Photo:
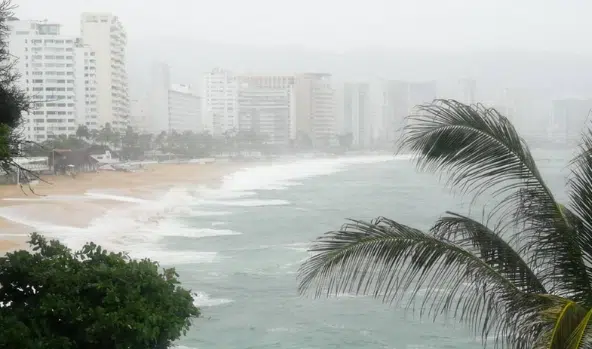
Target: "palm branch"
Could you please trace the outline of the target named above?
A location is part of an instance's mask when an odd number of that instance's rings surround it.
[[[328,233],[317,240],[310,250],[315,253],[302,265],[299,273],[301,293],[313,288],[315,295],[349,292],[371,294],[388,302],[400,302],[408,295],[410,305],[419,300],[418,291],[423,288],[420,314],[448,314],[466,323],[485,338],[490,334],[496,338],[495,343],[514,348],[582,348],[592,344],[588,334],[592,302],[591,270],[592,250],[592,158],[592,136],[585,137],[580,156],[576,157],[570,188],[571,203],[567,207],[557,202],[553,194],[545,183],[526,144],[509,121],[495,110],[478,105],[470,106],[451,100],[438,100],[433,103],[418,107],[419,113],[408,118],[401,147],[414,153],[418,168],[447,175],[449,184],[474,198],[484,195],[494,196],[497,202],[487,222],[496,221],[494,228],[465,216],[449,213],[440,219],[429,232],[423,232],[385,218],[379,218],[371,222],[352,221],[336,231]]]

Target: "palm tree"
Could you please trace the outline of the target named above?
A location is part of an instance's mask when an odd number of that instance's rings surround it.
[[[419,300],[423,314],[453,316],[481,335],[485,344],[487,336],[495,338],[495,345],[513,348],[592,348],[592,145],[592,132],[586,132],[578,155],[570,162],[571,172],[568,182],[569,202],[564,205],[558,202],[544,181],[526,144],[506,117],[481,105],[469,106],[450,100],[437,100],[430,104],[419,107],[420,114],[408,117],[401,146],[412,153],[419,168],[447,175],[450,184],[461,192],[476,197],[485,195],[495,198],[497,204],[484,222],[456,213],[448,212],[427,232],[381,217],[369,222],[352,220],[337,231],[327,233],[314,243],[311,250],[314,254],[299,269],[299,292],[310,290],[316,295],[352,292],[372,295],[388,302],[399,302],[410,295],[408,306]],[[428,290],[420,296],[419,289]]]

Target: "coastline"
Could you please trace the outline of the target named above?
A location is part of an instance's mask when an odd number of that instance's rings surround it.
[[[23,221],[42,216],[44,221],[60,226],[86,227],[95,218],[113,208],[127,203],[111,198],[107,193],[133,198],[144,199],[152,198],[155,192],[163,191],[180,184],[186,184],[212,186],[219,184],[223,177],[245,166],[244,162],[222,162],[203,164],[191,163],[169,164],[147,164],[141,172],[124,172],[114,171],[90,173],[80,173],[74,178],[67,176],[44,176],[30,187],[14,185],[0,185],[0,210],[13,210],[18,219],[11,220],[4,215],[0,215],[0,255],[16,250],[28,248],[27,241],[30,234],[36,231],[34,227],[26,225]],[[93,191],[100,193],[87,200],[79,200]],[[78,200],[71,200],[77,196]]]

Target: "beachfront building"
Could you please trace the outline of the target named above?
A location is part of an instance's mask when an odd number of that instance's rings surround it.
[[[190,85],[177,84],[173,84],[170,88],[168,92],[169,120],[169,131],[175,131],[181,133],[187,131],[198,132],[202,130],[201,119],[201,99],[194,91]]]
[[[345,83],[343,87],[339,108],[341,116],[341,124],[338,130],[340,134],[352,134],[352,146],[359,148],[371,147],[373,134],[373,111],[370,96],[370,84],[366,83]]]
[[[101,126],[109,122],[114,130],[123,132],[129,124],[130,105],[128,89],[128,78],[126,64],[126,57],[127,35],[118,17],[110,13],[82,13],[81,18],[81,35],[83,44],[87,45],[96,53],[96,74],[97,108],[98,122]]]
[[[466,104],[472,104],[476,103],[476,91],[477,85],[476,80],[467,78],[459,80],[459,89],[460,95],[458,100]]]
[[[336,107],[335,100],[335,91],[332,86],[331,74],[319,73],[305,73],[295,75],[293,92],[294,94],[294,102],[293,135],[296,140],[301,136],[309,138],[314,146],[327,146],[335,141]]]
[[[268,144],[278,147],[286,147],[290,144],[292,88],[289,84],[279,84],[277,85],[252,83],[246,82],[241,82],[238,91],[237,103],[238,107],[239,131],[250,131],[260,136]]]
[[[592,108],[592,99],[583,99],[572,98],[568,99],[554,100],[552,103],[552,111],[551,118],[552,132],[551,136],[554,140],[564,142],[570,144],[574,144],[579,141],[583,131],[590,122],[590,115]]]
[[[34,102],[30,113],[23,116],[22,132],[26,139],[38,142],[42,142],[63,135],[75,135],[78,124],[87,118],[83,110],[78,110],[81,105],[86,102],[85,96],[77,94],[77,79],[84,73],[79,70],[85,67],[84,57],[77,49],[77,38],[60,34],[61,25],[46,21],[24,20],[12,19],[7,22],[9,28],[8,45],[9,52],[15,57],[15,68],[21,75],[18,83],[31,97]],[[88,66],[92,66],[89,61]]]
[[[76,95],[75,93],[77,122],[78,125],[85,125],[90,130],[98,130],[101,126],[98,119],[96,83],[96,62],[95,53],[88,45],[84,45],[81,39],[75,40],[75,46],[74,50],[76,59],[74,77],[75,75],[75,81]]]
[[[220,68],[216,68],[204,75],[203,116],[203,122],[204,128],[214,136],[222,136],[225,132],[238,129],[237,102],[237,92],[238,86],[237,77],[231,72]]]
[[[146,118],[144,122],[143,128],[147,133],[156,134],[169,131],[169,90],[171,85],[170,70],[169,66],[165,63],[161,62],[157,62],[152,65],[149,76],[149,85],[145,102],[148,108]]]

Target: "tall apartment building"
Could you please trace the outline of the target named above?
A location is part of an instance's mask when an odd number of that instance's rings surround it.
[[[147,115],[144,128],[148,133],[156,134],[169,131],[169,90],[171,86],[170,69],[168,65],[164,63],[156,63],[152,65],[149,76],[149,84],[146,98],[147,110]]]
[[[168,94],[169,118],[169,131],[175,131],[181,133],[186,131],[199,132],[202,130],[201,107],[202,102],[200,97],[195,93],[189,85],[175,84],[170,87]]]
[[[251,131],[262,136],[265,142],[274,146],[286,147],[290,144],[291,134],[291,115],[292,87],[286,82],[281,82],[270,77],[269,79],[261,79],[261,82],[277,82],[270,84],[256,82],[258,81],[246,82],[250,79],[243,79],[239,86],[237,99],[239,126],[239,131]]]
[[[230,130],[237,130],[239,125],[237,109],[237,97],[238,83],[237,78],[232,72],[218,68],[216,68],[204,75],[203,118],[205,129],[209,131],[213,136],[219,136]]]
[[[78,125],[85,125],[90,130],[97,130],[101,126],[98,119],[96,81],[96,63],[95,52],[88,46],[83,44],[80,38],[75,41],[75,46],[74,50],[76,59],[75,72],[76,98],[76,103],[77,121]]]
[[[319,73],[296,74],[294,84],[294,128],[296,139],[303,135],[307,135],[315,146],[324,146],[328,145],[335,140],[336,107],[335,102],[335,91],[332,86],[330,74]]]
[[[108,13],[82,13],[81,18],[81,36],[84,44],[89,46],[96,54],[96,77],[98,123],[102,125],[109,122],[114,129],[123,132],[129,123],[130,107],[128,88],[128,79],[126,65],[126,55],[127,35],[118,17]]]
[[[564,99],[560,100],[554,100],[552,103],[552,130],[553,132],[552,137],[558,141],[560,140],[569,143],[574,143],[579,140],[586,127],[588,126],[591,120],[592,106],[592,99]]]
[[[372,143],[374,122],[373,117],[373,109],[371,104],[370,91],[370,84],[366,83],[345,83],[343,87],[343,96],[341,100],[343,104],[341,107],[342,118],[341,133],[351,133],[353,137],[352,145],[356,147],[369,147]]]
[[[9,51],[16,59],[15,67],[21,75],[19,84],[31,97],[34,103],[32,110],[29,114],[24,116],[22,127],[23,135],[29,140],[40,142],[62,135],[71,135],[75,134],[78,124],[85,124],[87,120],[92,120],[92,90],[87,94],[82,93],[83,89],[92,89],[92,68],[94,63],[90,50],[81,48],[77,39],[73,37],[61,35],[59,24],[42,21],[22,21],[14,19],[8,22],[9,30]],[[89,105],[88,111],[82,107]],[[85,78],[84,73],[88,72],[89,76]]]
[[[412,82],[393,80],[378,80],[373,83],[371,89],[371,97],[375,112],[376,124],[379,125],[374,132],[374,138],[385,144],[391,144],[399,140],[404,127],[408,121],[406,117],[417,112],[416,106],[432,102],[437,96],[437,87],[435,81],[421,82]]]
[[[459,82],[459,90],[460,94],[459,99],[460,102],[470,105],[476,103],[476,81],[473,79],[460,79]]]

